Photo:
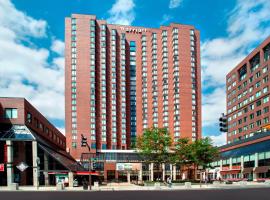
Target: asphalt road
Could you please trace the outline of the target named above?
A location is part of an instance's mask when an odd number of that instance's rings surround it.
[[[3,200],[242,200],[270,200],[270,188],[259,188],[257,189],[229,189],[223,190],[219,189],[213,190],[196,190],[160,191],[113,191],[91,192],[52,192],[0,192],[0,199]]]

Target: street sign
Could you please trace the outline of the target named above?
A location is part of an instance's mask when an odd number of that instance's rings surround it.
[[[22,173],[24,171],[29,167],[26,163],[22,162],[16,166]]]
[[[4,172],[4,164],[0,164],[0,172]]]

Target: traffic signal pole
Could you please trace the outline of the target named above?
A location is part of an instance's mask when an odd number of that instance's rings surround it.
[[[91,150],[90,146],[87,141],[87,138],[83,136],[83,133],[81,136],[81,147],[83,147],[87,146],[89,151],[90,156],[89,161],[89,190],[92,190],[92,186],[91,182],[92,184],[91,169],[92,162],[91,159],[91,153],[90,149]]]
[[[92,184],[91,170],[91,155],[90,153],[89,166],[89,190],[92,190],[92,185],[91,182]]]

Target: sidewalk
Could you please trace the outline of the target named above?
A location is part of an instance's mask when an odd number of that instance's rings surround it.
[[[170,188],[166,186],[161,186],[157,187],[153,186],[139,186],[130,184],[118,185],[111,185],[95,187],[93,185],[92,190],[93,191],[140,191],[150,190],[148,191],[157,190],[199,190],[220,189],[233,189],[264,188],[270,188],[270,184],[260,183],[249,182],[245,185],[240,185],[239,183],[235,183],[230,185],[222,184],[216,185],[210,184],[206,184],[208,185],[202,184],[201,186],[197,184],[196,185],[192,185],[191,188],[188,188],[183,185],[176,186],[172,186],[172,188]],[[63,190],[57,190],[56,186],[52,187],[39,187],[38,189],[34,187],[30,186],[20,186],[18,191],[78,191],[83,192],[81,191],[89,192],[89,190],[85,190],[84,191],[82,187],[67,187]],[[7,187],[0,187],[0,191],[12,191]]]

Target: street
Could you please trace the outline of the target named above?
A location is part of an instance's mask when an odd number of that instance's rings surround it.
[[[269,199],[270,188],[258,188],[256,189],[227,189],[223,190],[219,189],[209,190],[196,190],[174,191],[114,191],[92,192],[34,192],[0,192],[1,199],[17,200],[44,200],[53,199],[78,200],[92,199],[97,200],[160,200],[197,200],[201,199],[212,200],[230,200],[237,199],[252,200],[256,199],[265,200]]]

